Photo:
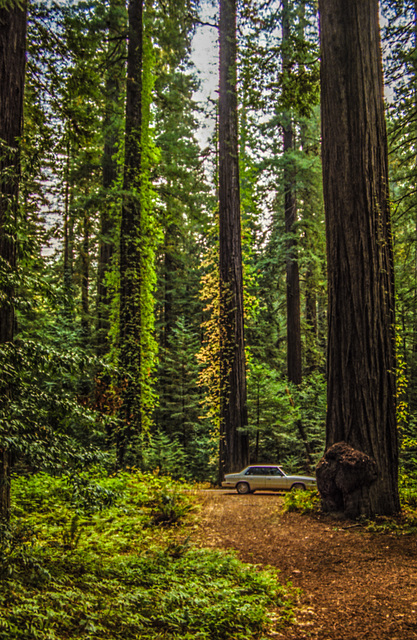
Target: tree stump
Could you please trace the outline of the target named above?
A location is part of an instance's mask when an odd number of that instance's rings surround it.
[[[369,487],[377,479],[377,466],[375,460],[366,454],[353,448],[345,442],[338,442],[328,449],[316,467],[317,486],[322,500],[322,507],[325,512],[342,512],[345,517],[355,519],[362,515],[368,514],[367,508],[369,504]]]

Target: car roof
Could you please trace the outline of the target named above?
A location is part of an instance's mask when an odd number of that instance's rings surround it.
[[[277,464],[279,463],[273,464],[267,464],[257,463],[255,464],[251,464],[246,467],[246,468],[257,467],[280,467],[281,465]]]

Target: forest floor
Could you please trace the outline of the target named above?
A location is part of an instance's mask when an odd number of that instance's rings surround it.
[[[200,525],[196,534],[196,542],[206,547],[236,549],[241,560],[249,563],[273,566],[281,570],[282,582],[291,581],[301,592],[296,624],[268,636],[277,640],[302,640],[306,639],[327,640],[409,640],[417,638],[417,535],[369,533],[360,525],[322,515],[313,516],[296,513],[282,513],[283,498],[275,494],[263,493],[241,496],[234,492],[222,491],[205,491],[200,494],[203,505]]]

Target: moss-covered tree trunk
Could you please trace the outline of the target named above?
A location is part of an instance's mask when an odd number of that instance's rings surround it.
[[[14,336],[14,291],[13,282],[16,265],[16,234],[18,197],[20,174],[20,156],[19,149],[23,126],[23,104],[25,73],[26,35],[26,1],[7,9],[0,9],[0,290],[0,345],[12,341]],[[0,442],[0,517],[8,518],[10,510],[10,485],[11,453],[5,442]],[[8,400],[4,397],[3,402]]]
[[[220,474],[242,469],[249,461],[248,437],[246,432],[247,422],[246,381],[244,329],[243,288],[239,176],[236,74],[236,0],[220,0],[220,74],[219,97],[219,222],[220,286]]]
[[[343,441],[376,461],[377,479],[368,486],[364,486],[357,508],[357,515],[392,514],[399,510],[397,479],[398,458],[395,401],[396,388],[395,381],[394,292],[388,186],[387,144],[383,98],[383,84],[379,29],[378,0],[320,0],[323,167],[323,179],[327,237],[329,298],[328,317],[328,376],[327,447]]]

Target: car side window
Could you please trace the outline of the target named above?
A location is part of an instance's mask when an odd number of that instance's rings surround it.
[[[262,468],[256,467],[251,467],[246,471],[245,475],[264,475]]]
[[[278,476],[282,477],[284,475],[278,467],[250,467],[246,470],[245,475],[258,476]]]
[[[245,473],[245,475],[260,476],[283,476],[283,474],[278,467],[249,467]]]

